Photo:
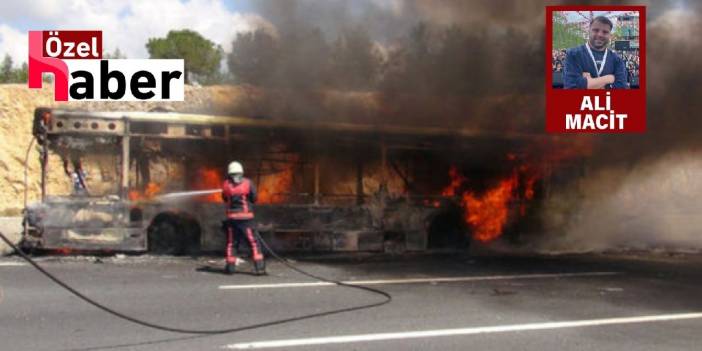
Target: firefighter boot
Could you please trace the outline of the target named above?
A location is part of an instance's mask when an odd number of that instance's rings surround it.
[[[236,269],[236,264],[227,262],[225,266],[225,273],[229,274],[230,275],[235,273]]]
[[[266,275],[265,260],[263,259],[259,259],[261,260],[256,260],[254,263],[254,271],[256,275]]]

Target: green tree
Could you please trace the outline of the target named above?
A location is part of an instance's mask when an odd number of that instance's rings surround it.
[[[28,67],[26,62],[22,64],[19,68],[13,68],[13,59],[8,55],[6,55],[0,64],[0,83],[23,83],[27,81],[28,73]]]
[[[177,31],[170,31],[165,38],[150,38],[147,43],[146,46],[151,58],[158,59],[184,59],[185,65],[185,80],[188,84],[192,78],[191,75],[205,77],[214,76],[218,73],[223,54],[221,47],[208,40],[195,31],[187,30],[181,30]]]
[[[16,83],[26,83],[28,79],[28,64],[25,62],[23,62],[20,68],[13,70],[13,82]]]
[[[10,54],[6,54],[3,60],[0,64],[0,83],[9,83],[12,75],[12,64],[13,66],[12,58],[8,55]]]
[[[565,15],[560,12],[554,11],[553,14],[552,41],[554,50],[558,50],[576,46],[583,44],[585,42],[586,34],[577,24],[568,23]]]

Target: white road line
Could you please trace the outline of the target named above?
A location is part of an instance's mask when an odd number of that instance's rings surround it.
[[[392,340],[412,338],[423,338],[481,334],[541,330],[624,324],[671,321],[675,320],[698,319],[702,318],[702,312],[689,313],[613,318],[567,321],[558,322],[536,323],[496,326],[472,327],[466,328],[387,333],[366,334],[339,336],[280,340],[253,342],[224,345],[223,348],[232,349],[256,349],[280,347],[304,346],[326,344],[335,344]]]
[[[25,266],[28,264],[21,262],[0,262],[0,267],[7,266]]]
[[[512,275],[482,276],[444,277],[414,278],[408,279],[365,280],[349,281],[344,281],[342,283],[360,285],[408,284],[427,283],[457,282],[476,281],[505,280],[526,279],[559,278],[577,277],[600,276],[604,276],[620,274],[619,272],[583,272],[579,273],[532,274]],[[337,284],[325,282],[298,282],[296,283],[259,284],[245,285],[225,285],[219,286],[219,289],[229,290],[252,289],[304,287],[334,286]]]

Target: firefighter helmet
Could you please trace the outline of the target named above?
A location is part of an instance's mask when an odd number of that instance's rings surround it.
[[[237,174],[243,174],[244,172],[243,167],[240,162],[234,161],[229,164],[227,173],[230,175]]]

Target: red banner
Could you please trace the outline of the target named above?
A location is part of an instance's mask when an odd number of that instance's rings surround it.
[[[42,49],[43,57],[48,57],[62,59],[102,59],[102,32],[93,30],[62,30],[60,31],[42,31]]]
[[[547,6],[546,11],[546,28],[545,63],[546,131],[550,133],[640,133],[646,131],[646,62],[645,47],[646,39],[645,22],[646,8],[642,6]],[[608,16],[624,22],[638,17],[638,33],[631,29],[620,29],[622,34],[618,35],[637,39],[626,41],[622,39],[619,43],[625,49],[613,51],[613,44],[603,50],[605,55],[601,61],[597,61],[589,48],[592,32],[587,32],[588,38],[583,38],[581,45],[570,48],[553,48],[554,12],[558,11],[564,19],[573,20],[568,26],[591,27],[592,20],[597,12],[602,11]],[[624,64],[626,68],[626,81],[608,85],[606,89],[576,89],[573,77],[599,77],[599,72],[595,71],[592,75],[581,68],[586,67],[597,69],[599,62],[602,69]],[[574,59],[580,59],[580,62],[566,62]],[[630,47],[630,43],[637,44],[639,47]],[[637,58],[635,64],[631,57]],[[586,80],[581,78],[582,85]],[[608,72],[602,72],[603,77]],[[592,57],[592,64],[588,61]]]

